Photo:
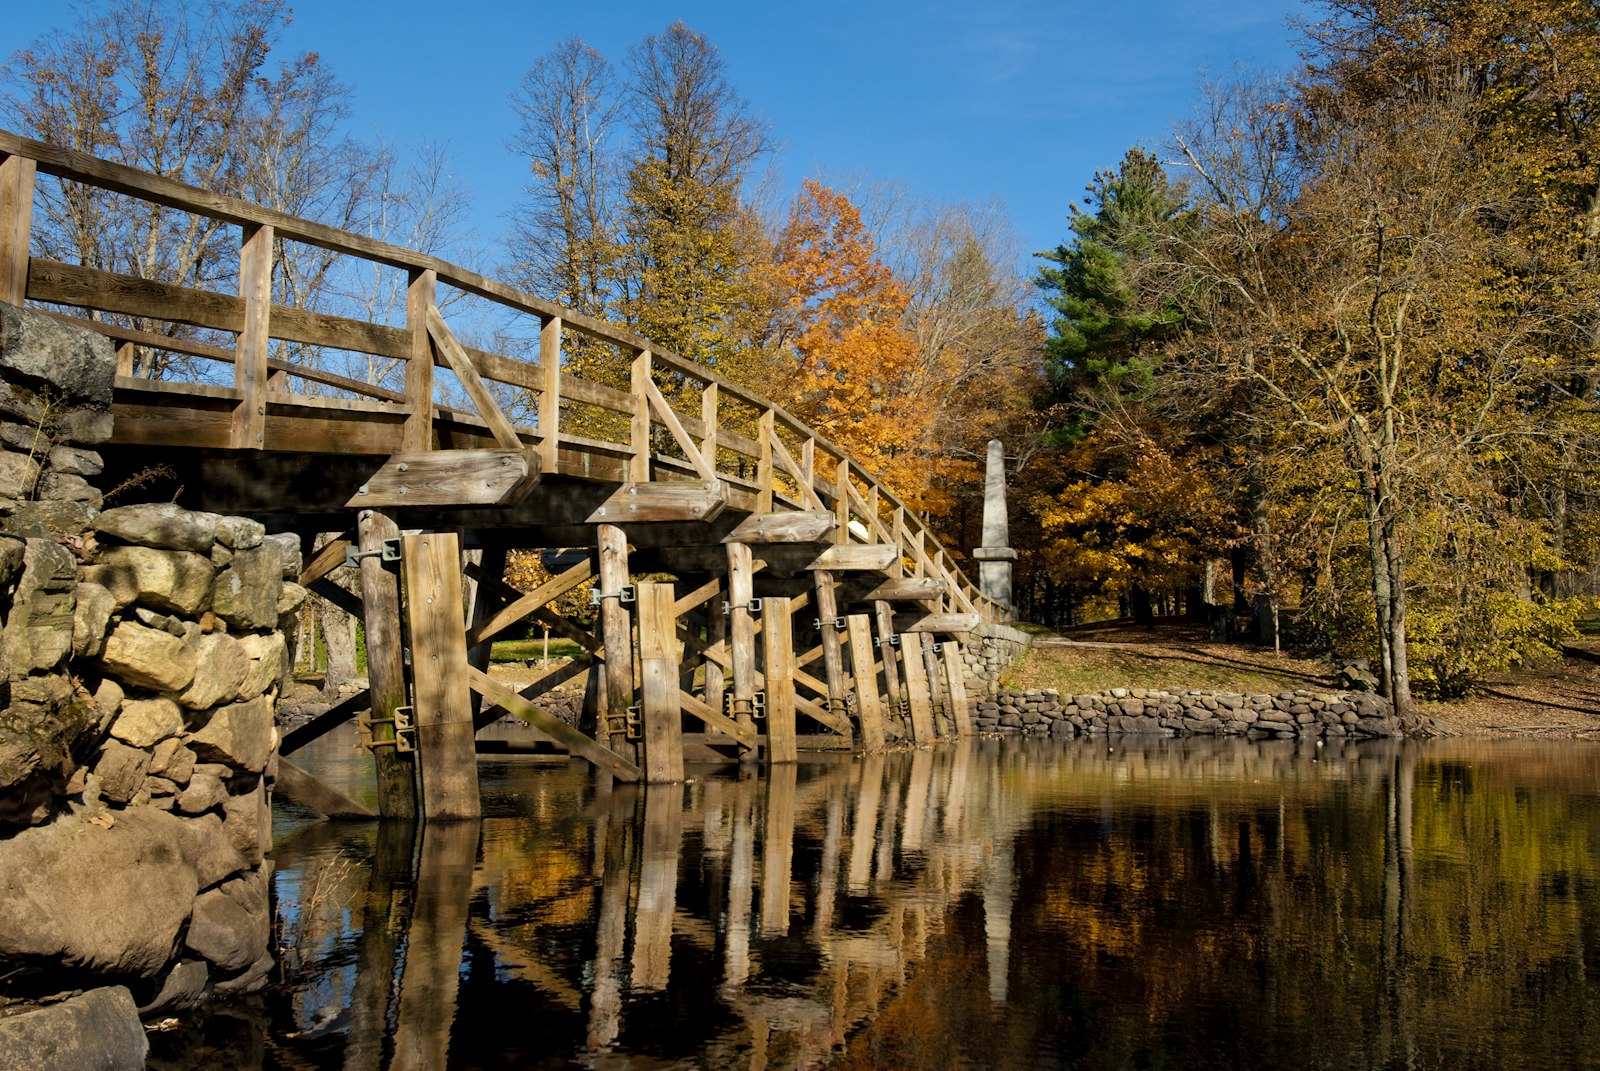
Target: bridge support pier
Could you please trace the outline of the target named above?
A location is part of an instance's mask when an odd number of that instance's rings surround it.
[[[460,539],[456,532],[435,532],[402,537],[402,558],[413,659],[414,718],[421,769],[423,812],[428,820],[477,818],[481,815],[474,739],[475,733],[467,671],[466,632],[462,601]]]
[[[417,813],[414,764],[410,753],[400,753],[396,745],[395,710],[406,705],[406,686],[399,598],[399,577],[380,560],[383,540],[398,537],[396,521],[377,510],[360,510],[357,519],[358,545],[364,556],[359,559],[370,696],[369,730],[377,780],[379,812],[384,819],[415,820]]]
[[[622,595],[630,583],[627,538],[621,526],[600,523],[596,529],[598,564],[597,592],[599,596],[598,620],[604,655],[604,686],[602,690],[598,740],[636,764],[640,758],[636,732],[630,734],[627,723],[634,696],[632,661],[632,623]]]

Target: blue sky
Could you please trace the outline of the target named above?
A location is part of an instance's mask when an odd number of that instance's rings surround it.
[[[504,147],[516,124],[507,100],[533,59],[573,35],[619,62],[631,44],[681,18],[719,47],[731,83],[770,124],[782,151],[775,164],[786,189],[815,174],[900,181],[912,195],[940,201],[1002,201],[1026,250],[1047,249],[1065,238],[1067,208],[1098,169],[1114,165],[1129,145],[1160,146],[1176,121],[1190,114],[1200,80],[1240,68],[1283,70],[1296,59],[1289,18],[1316,14],[1294,0],[1135,0],[1119,5],[1063,0],[924,0],[918,3],[829,0],[805,3],[500,0],[384,0],[300,0],[279,48],[285,52],[316,51],[353,92],[352,131],[405,150],[428,140],[447,143],[458,175],[474,198],[474,226],[491,248],[523,184],[518,164]],[[0,24],[0,52],[7,56],[56,24],[70,20],[78,0],[16,0]]]

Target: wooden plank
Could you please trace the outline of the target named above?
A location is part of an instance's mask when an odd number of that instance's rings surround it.
[[[920,601],[937,598],[946,590],[946,582],[936,577],[904,577],[886,580],[860,596],[859,601]]]
[[[525,447],[518,434],[484,383],[475,366],[450,331],[436,306],[430,304],[425,313],[428,332],[434,344],[445,359],[476,407],[478,415],[487,423],[497,443],[506,451],[520,451]]]
[[[395,454],[386,459],[345,504],[357,508],[382,508],[403,506],[412,508],[507,504],[516,501],[537,482],[538,472],[530,472],[531,456],[526,450],[442,450]]]
[[[907,699],[909,704],[912,739],[918,745],[934,742],[936,735],[932,699],[920,635],[913,634],[900,637],[902,646],[901,668],[904,674]]]
[[[885,745],[882,711],[872,644],[870,618],[862,613],[847,617],[847,631],[861,743],[868,750],[880,749]]]
[[[650,377],[645,376],[642,384],[651,409],[655,411],[657,417],[673,437],[697,473],[702,479],[715,483],[718,479],[713,465],[707,463],[698,446],[689,435],[678,415],[670,406]]]
[[[423,798],[422,817],[430,820],[480,817],[480,811],[469,676],[474,671],[468,664],[463,611],[459,538],[453,531],[402,536],[402,563],[413,664],[415,722]]]
[[[37,165],[32,159],[18,155],[0,156],[0,301],[20,307],[25,302],[28,286],[31,233],[31,218]]]
[[[810,510],[751,514],[723,539],[723,543],[801,543],[826,541],[835,530],[837,523],[835,515],[828,511]]]
[[[501,708],[545,733],[570,752],[589,761],[598,768],[624,781],[642,780],[643,772],[629,757],[617,753],[585,735],[545,709],[525,699],[510,687],[471,667],[465,669],[471,688],[489,703]]]
[[[978,613],[932,613],[928,614],[895,614],[894,626],[897,633],[931,633],[962,634],[971,632],[980,622]]]
[[[379,746],[372,748],[378,788],[380,814],[387,819],[411,820],[416,817],[415,772],[411,753],[400,754],[392,744],[395,738],[394,720],[396,709],[407,704],[407,696],[398,576],[384,565],[379,554],[369,554],[358,561],[362,593],[362,612],[366,641],[370,702],[371,736]],[[395,520],[376,510],[361,510],[357,516],[358,548],[364,552],[379,551],[384,540],[399,536]]]
[[[767,761],[772,764],[793,762],[797,760],[795,717],[795,697],[793,670],[793,640],[790,598],[769,597],[762,600],[767,733]]]
[[[963,674],[961,645],[954,641],[947,641],[941,644],[941,655],[946,681],[946,687],[950,702],[952,719],[957,737],[970,736],[974,730]]]
[[[430,269],[410,273],[407,295],[407,328],[410,338],[408,358],[405,374],[405,393],[410,412],[406,420],[402,441],[404,452],[419,453],[431,450],[433,443],[433,362],[431,338],[428,326],[428,313],[436,306],[437,274]]]
[[[676,599],[673,610],[675,617],[680,618],[715,598],[721,592],[723,585],[720,578],[713,578],[695,589]],[[722,617],[720,608],[714,608],[714,616]]]
[[[600,713],[602,730],[610,734],[610,749],[634,760],[639,757],[634,744],[627,740],[623,720],[633,702],[632,627],[629,613],[618,594],[630,583],[628,563],[628,547],[624,531],[615,525],[601,524],[595,528],[599,563],[598,576],[600,637],[605,651],[604,686]]]
[[[899,549],[891,544],[838,544],[824,549],[813,560],[807,568],[814,570],[845,571],[868,571],[887,572],[899,558]]]
[[[529,616],[535,611],[589,580],[593,575],[593,562],[587,558],[499,610],[469,632],[467,644],[475,645],[491,639],[507,628]]]
[[[362,612],[362,604],[358,596],[324,577],[305,585],[308,590],[336,606],[341,610],[353,616],[360,616]]]
[[[677,620],[673,612],[674,594],[670,583],[642,582],[638,586],[638,604],[637,608],[641,690],[641,725],[645,779],[651,783],[683,781],[683,756],[678,680]]]
[[[588,523],[622,524],[627,523],[693,522],[713,520],[726,505],[726,491],[719,480],[706,482],[668,481],[629,482],[619,489],[589,515]]]
[[[278,750],[281,757],[291,754],[349,722],[371,706],[371,688],[359,691],[284,734],[280,741]]]
[[[631,416],[635,408],[633,395],[628,391],[589,381],[568,373],[562,373],[558,382],[560,398],[564,401],[572,401],[585,403],[614,412]]]

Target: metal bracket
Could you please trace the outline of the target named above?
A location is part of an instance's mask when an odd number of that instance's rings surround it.
[[[416,729],[414,722],[414,706],[405,705],[394,708],[395,745],[397,753],[409,753],[417,750]]]
[[[624,719],[626,740],[636,741],[642,738],[641,706],[637,705],[626,707]]]
[[[762,720],[766,717],[765,696],[764,691],[758,691],[753,693],[749,699],[741,699],[726,693],[724,697],[725,712],[731,717],[735,717],[741,713],[748,713],[752,720]],[[740,709],[748,703],[748,711]]]
[[[752,598],[748,603],[738,604],[733,604],[727,601],[722,602],[723,614],[725,616],[731,614],[733,608],[742,608],[753,614],[761,613],[763,600],[759,598]]]
[[[825,623],[819,618],[813,618],[812,628],[816,630],[820,631],[825,625],[841,632],[847,630],[847,623],[846,618],[841,616]]]
[[[940,653],[943,647],[942,643],[936,642],[931,644],[929,648],[933,653]]]
[[[362,551],[357,550],[354,545],[346,547],[345,562],[346,566],[356,565],[361,559],[377,556],[384,562],[397,562],[401,560],[401,543],[398,537],[383,538],[378,548],[372,550]]]
[[[886,645],[897,648],[901,647],[900,637],[897,633],[886,638],[880,637],[874,639],[874,646],[879,647]]]
[[[636,585],[627,585],[615,592],[601,592],[597,590],[591,589],[590,594],[589,605],[596,606],[600,604],[603,599],[614,598],[618,599],[620,604],[627,604],[636,602],[637,590]]]

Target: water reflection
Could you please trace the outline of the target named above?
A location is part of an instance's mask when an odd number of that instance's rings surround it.
[[[1575,1067],[1600,1061],[1600,903],[1600,750],[1573,744],[1303,747],[1293,742],[1100,740],[986,740],[852,760],[847,756],[648,789],[595,784],[582,769],[506,761],[484,766],[485,820],[423,829],[319,826],[280,829],[278,889],[288,954],[260,1066],[333,1068],[642,1067]]]

